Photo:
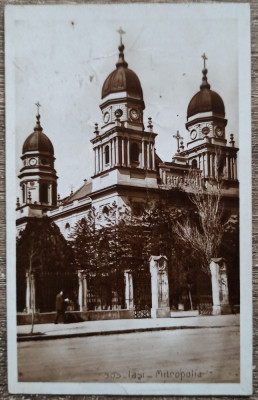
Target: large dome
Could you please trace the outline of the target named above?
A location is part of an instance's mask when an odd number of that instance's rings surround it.
[[[22,153],[37,151],[47,153],[51,153],[49,154],[54,155],[54,149],[52,143],[48,137],[42,132],[42,128],[40,124],[40,115],[37,115],[37,122],[33,133],[28,136],[23,145]]]
[[[142,89],[139,78],[137,76],[133,71],[128,68],[128,64],[124,59],[123,49],[124,51],[124,45],[120,43],[119,50],[119,59],[116,65],[117,68],[107,77],[103,85],[102,90],[102,99],[111,93],[115,93],[125,91],[130,95],[133,95],[140,98],[142,101],[143,95]]]
[[[203,79],[202,83],[200,87],[200,91],[193,96],[188,106],[187,113],[187,118],[188,118],[196,114],[210,111],[224,118],[225,116],[225,108],[224,103],[220,95],[210,89],[210,85],[207,81],[207,69],[203,69]]]

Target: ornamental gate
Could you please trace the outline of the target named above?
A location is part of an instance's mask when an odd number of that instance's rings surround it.
[[[133,282],[134,304],[134,318],[151,318],[151,308],[152,304],[151,289],[151,273],[144,270],[141,270],[133,273]]]
[[[212,315],[213,305],[212,296],[210,295],[201,295],[200,297],[199,295],[199,300],[198,305],[199,315]]]

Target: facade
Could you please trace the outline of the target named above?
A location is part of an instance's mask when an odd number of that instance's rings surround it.
[[[170,161],[161,161],[154,143],[158,133],[154,131],[151,117],[146,128],[143,123],[143,115],[145,107],[142,87],[136,73],[129,68],[124,56],[124,46],[121,39],[119,47],[119,57],[114,71],[110,73],[103,84],[100,107],[103,118],[101,126],[95,124],[94,137],[91,141],[94,158],[94,174],[74,193],[63,199],[57,197],[57,176],[54,167],[54,150],[51,142],[43,132],[39,113],[34,131],[26,140],[23,146],[21,158],[24,164],[20,172],[21,197],[17,198],[17,232],[21,231],[30,217],[48,215],[58,226],[67,240],[73,226],[84,217],[93,205],[98,212],[105,213],[114,200],[118,206],[143,203],[147,197],[158,199],[167,194],[172,205],[181,207],[182,187],[187,191],[187,181],[190,171],[195,170],[200,174],[203,184],[208,187],[212,180],[223,179],[223,198],[226,206],[234,214],[238,214],[238,202],[237,151],[233,134],[228,138],[226,131],[227,122],[224,103],[220,95],[213,91],[208,83],[205,54],[200,89],[190,100],[187,110],[186,126],[188,138],[185,144],[179,134],[175,136],[179,147]]]

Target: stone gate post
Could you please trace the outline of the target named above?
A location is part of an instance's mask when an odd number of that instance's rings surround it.
[[[213,315],[226,314],[231,313],[231,309],[229,304],[228,283],[226,264],[224,258],[212,258],[210,264],[211,278],[212,288],[213,310]]]
[[[152,292],[152,299],[151,318],[165,318],[170,317],[169,294],[168,272],[167,261],[167,256],[151,256],[150,259],[151,286]]]
[[[79,310],[82,311],[87,311],[87,281],[86,274],[84,270],[78,270],[79,289],[78,294],[78,298]]]
[[[134,307],[133,288],[133,280],[132,273],[130,270],[126,270],[124,271],[125,283],[125,297],[126,309],[133,309]]]
[[[35,277],[33,273],[31,274],[28,272],[26,272],[26,311],[28,314],[36,311],[36,298],[35,281]]]

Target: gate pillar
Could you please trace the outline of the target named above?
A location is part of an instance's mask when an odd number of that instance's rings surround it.
[[[125,283],[125,297],[126,309],[134,309],[134,305],[133,290],[133,280],[132,273],[130,270],[126,270],[124,271]]]
[[[223,258],[212,258],[210,264],[212,288],[213,309],[212,314],[214,315],[227,314],[231,313],[231,308],[229,304],[228,284],[227,271],[225,262]]]
[[[168,272],[167,261],[167,256],[151,256],[150,259],[151,286],[152,292],[152,299],[151,318],[165,318],[170,317],[169,294]]]
[[[84,270],[80,270],[78,271],[79,287],[78,298],[79,310],[82,311],[87,311],[87,281],[86,274]]]
[[[36,296],[35,298],[36,293],[35,286],[35,277],[33,273],[26,272],[26,311],[28,314],[36,311],[36,306],[35,302]]]

